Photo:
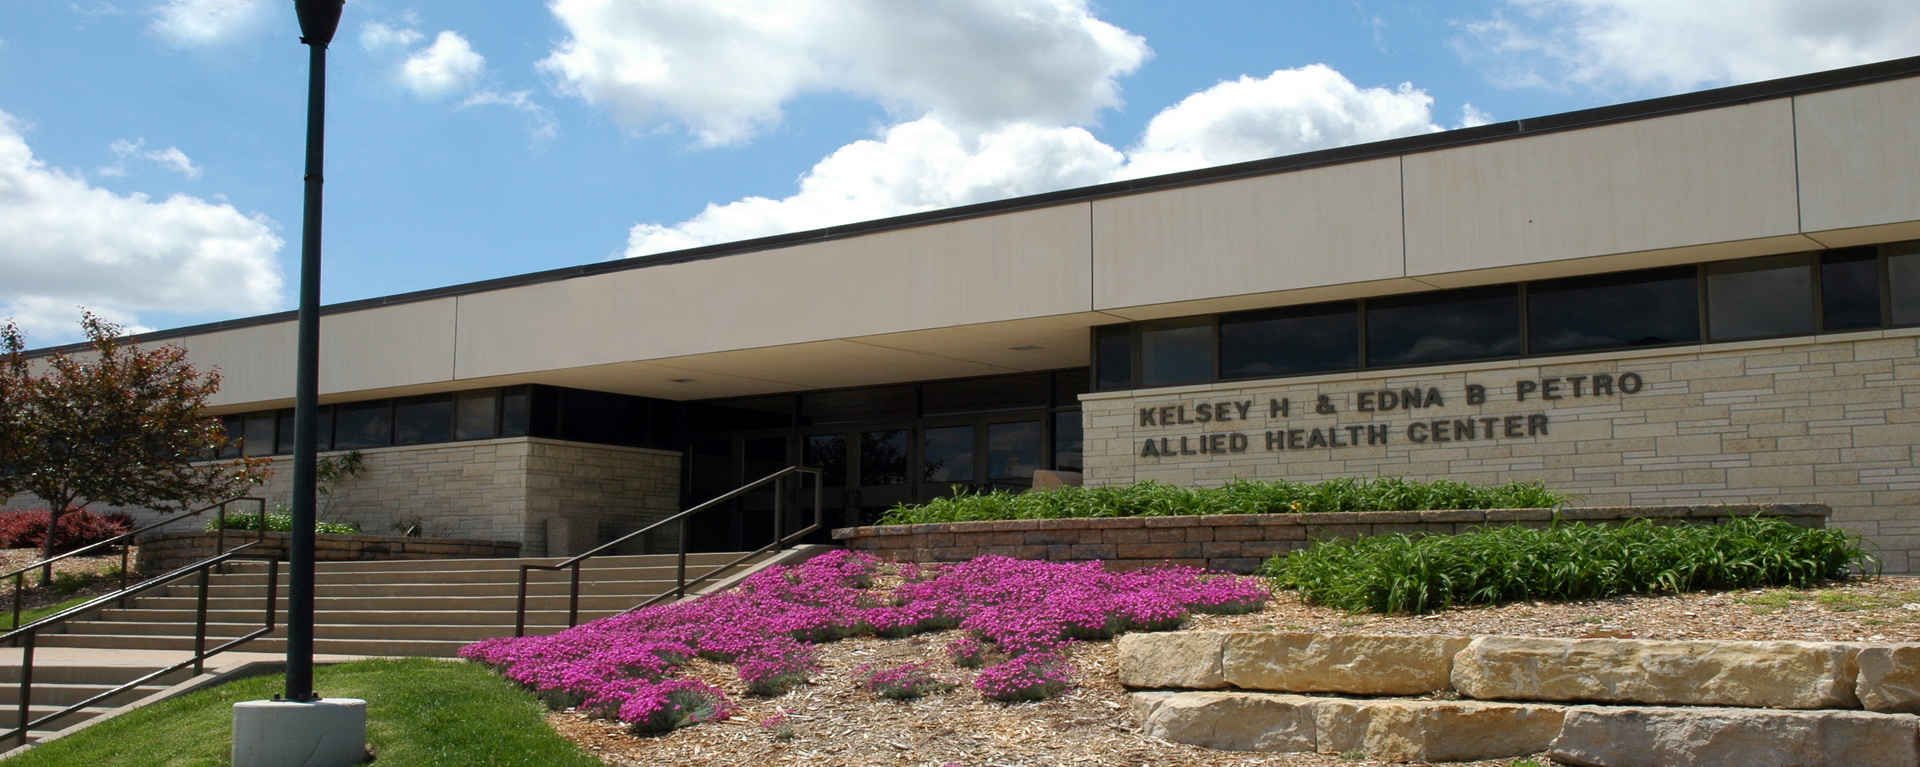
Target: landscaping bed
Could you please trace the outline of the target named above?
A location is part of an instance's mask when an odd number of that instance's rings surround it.
[[[673,764],[703,767],[730,765],[1052,765],[1178,764],[1208,767],[1259,765],[1322,767],[1384,764],[1358,755],[1228,753],[1169,743],[1141,735],[1118,677],[1113,643],[1085,643],[1074,648],[1075,687],[1048,701],[1013,705],[986,702],[968,685],[910,702],[890,701],[858,688],[852,676],[862,664],[914,660],[942,663],[950,631],[901,640],[853,638],[818,646],[818,681],[778,698],[752,698],[721,663],[704,676],[734,697],[738,706],[731,721],[677,730],[664,736],[634,737],[623,726],[562,711],[547,715],[558,731],[613,765]],[[1290,630],[1337,634],[1499,634],[1520,636],[1904,642],[1920,642],[1920,578],[1884,577],[1813,590],[1761,589],[1560,603],[1514,603],[1488,608],[1451,609],[1420,616],[1359,615],[1303,604],[1290,592],[1278,592],[1262,611],[1241,615],[1198,615],[1187,621],[1189,629]],[[760,724],[784,710],[793,737],[779,740],[777,728]],[[1525,764],[1523,759],[1465,763],[1485,767]]]

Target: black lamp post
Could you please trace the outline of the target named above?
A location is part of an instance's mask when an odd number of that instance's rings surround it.
[[[295,438],[289,553],[289,593],[287,623],[287,666],[285,700],[300,702],[314,700],[313,677],[316,494],[319,305],[324,137],[326,49],[337,31],[345,0],[294,0],[303,42],[310,52],[302,248],[297,328]]]

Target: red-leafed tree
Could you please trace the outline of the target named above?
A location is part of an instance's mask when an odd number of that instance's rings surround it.
[[[92,349],[79,355],[52,354],[31,363],[24,354],[25,337],[10,321],[0,328],[0,498],[22,491],[34,493],[48,504],[50,530],[57,529],[59,514],[97,502],[165,510],[208,504],[236,496],[271,474],[266,459],[209,460],[230,444],[220,420],[202,413],[207,398],[219,389],[218,371],[199,372],[187,362],[185,349],[174,345],[146,348],[122,343],[122,328],[87,312],[81,321]],[[51,558],[54,535],[48,535],[46,557]],[[41,575],[50,578],[50,564]]]

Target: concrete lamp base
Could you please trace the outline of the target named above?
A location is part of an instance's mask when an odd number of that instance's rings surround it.
[[[366,704],[364,700],[342,698],[303,702],[264,700],[239,702],[234,707],[232,763],[234,767],[339,767],[364,763],[366,759]]]

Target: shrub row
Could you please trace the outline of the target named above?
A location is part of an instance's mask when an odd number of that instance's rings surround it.
[[[1454,606],[1524,600],[1582,600],[1633,594],[1781,586],[1802,587],[1846,577],[1853,567],[1865,569],[1876,563],[1856,535],[1838,531],[1801,528],[1776,519],[1744,516],[1722,525],[1656,525],[1644,519],[1617,526],[1556,523],[1544,529],[1522,527],[1484,528],[1456,535],[1388,535],[1322,542],[1268,562],[1264,570],[1282,586],[1297,590],[1306,602],[1358,612],[1422,613]]]
[[[70,551],[129,532],[134,526],[131,516],[118,512],[98,512],[81,509],[66,511],[61,515],[54,541],[56,554]],[[23,510],[0,512],[0,548],[44,548],[50,515],[46,509]]]
[[[232,530],[252,531],[259,530],[262,520],[262,515],[254,514],[230,514],[225,519],[225,529]],[[292,514],[284,512],[269,512],[264,515],[267,532],[290,532],[292,527]],[[357,534],[362,532],[357,524],[316,521],[315,530],[319,533],[342,534]],[[220,518],[211,516],[205,523],[205,530],[220,529]]]
[[[1482,487],[1449,480],[1418,481],[1396,478],[1360,479],[1342,478],[1315,483],[1235,480],[1216,488],[1189,488],[1151,481],[1115,487],[1072,487],[1040,492],[965,492],[919,505],[902,504],[892,509],[877,523],[883,525],[1033,519],[1311,512],[1400,511],[1452,509],[1549,508],[1565,504],[1571,497],[1531,482]]]

